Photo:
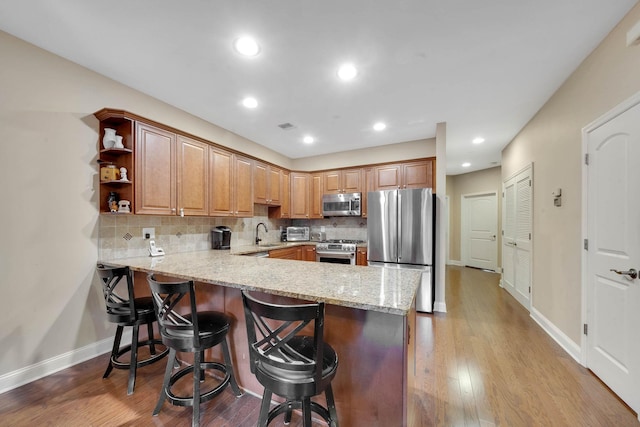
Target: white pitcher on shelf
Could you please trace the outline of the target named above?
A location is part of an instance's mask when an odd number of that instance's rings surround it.
[[[123,149],[124,148],[123,141],[123,136],[117,135],[114,137],[116,138],[114,147],[113,148]]]
[[[104,129],[105,133],[102,141],[105,149],[109,149],[114,147],[116,143],[116,129],[106,128]]]

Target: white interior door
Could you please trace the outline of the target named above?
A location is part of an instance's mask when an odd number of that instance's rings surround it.
[[[531,299],[531,265],[532,231],[532,169],[529,165],[525,170],[503,183],[503,225],[502,248],[502,265],[503,271],[501,284],[511,294],[526,308],[530,311]]]
[[[613,271],[628,272],[633,269],[640,270],[640,169],[637,164],[640,157],[640,98],[637,103],[623,112],[605,119],[586,132],[588,158],[587,175],[587,235],[588,239],[586,288],[587,314],[587,366],[599,377],[635,411],[640,413],[640,280],[633,274],[617,274]]]
[[[495,271],[497,267],[497,196],[495,192],[486,194],[462,195],[462,256],[464,264],[468,266]]]

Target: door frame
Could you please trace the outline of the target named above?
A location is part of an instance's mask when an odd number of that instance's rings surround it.
[[[498,273],[498,250],[499,246],[498,243],[502,241],[499,238],[500,230],[498,230],[499,218],[500,213],[498,211],[498,193],[495,191],[484,191],[475,193],[462,194],[460,203],[461,211],[461,234],[460,239],[461,261],[463,265],[467,265],[468,258],[469,256],[468,249],[465,243],[466,237],[468,240],[468,232],[467,228],[468,224],[468,219],[465,214],[466,212],[465,208],[469,198],[487,195],[488,196],[493,195],[495,198],[495,229],[496,233],[495,246],[495,267],[494,272]]]
[[[588,311],[587,303],[588,283],[588,251],[584,249],[584,243],[588,238],[588,196],[589,192],[588,183],[588,167],[586,159],[588,152],[588,139],[589,133],[637,105],[640,104],[640,92],[637,93],[613,108],[587,125],[582,130],[582,241],[580,242],[581,248],[581,288],[582,292],[581,299],[581,307],[582,325],[587,324],[588,319],[587,315]],[[580,346],[581,350],[580,361],[583,367],[588,367],[587,348],[587,336],[584,332],[584,327],[581,335]]]

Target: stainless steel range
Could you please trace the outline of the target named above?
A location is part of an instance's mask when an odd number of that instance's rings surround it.
[[[319,262],[356,265],[356,248],[358,243],[364,243],[364,241],[358,240],[341,240],[328,240],[320,242],[316,245],[316,261]]]

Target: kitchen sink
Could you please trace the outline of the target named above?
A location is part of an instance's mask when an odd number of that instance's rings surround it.
[[[257,247],[267,247],[267,248],[271,247],[275,247],[282,246],[282,244],[280,243],[271,243],[267,244],[261,244]]]
[[[269,256],[269,253],[266,251],[261,251],[259,252],[248,253],[244,256],[257,257],[263,258]]]

